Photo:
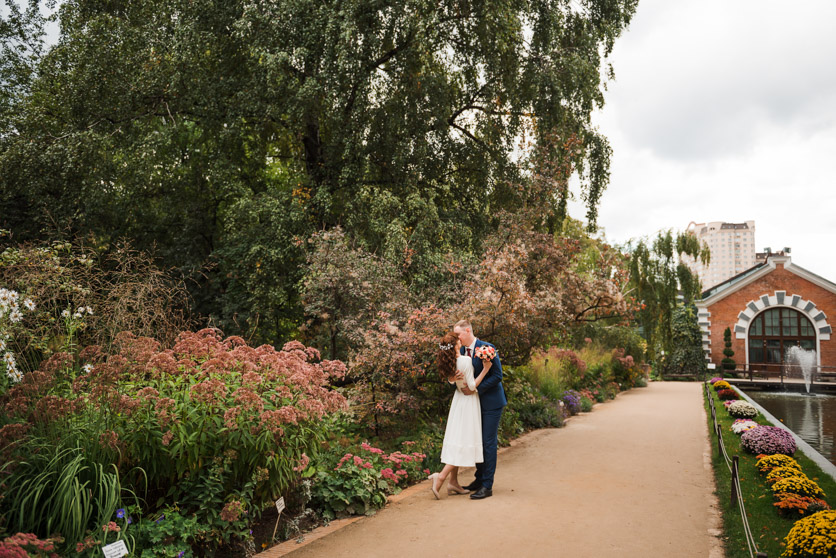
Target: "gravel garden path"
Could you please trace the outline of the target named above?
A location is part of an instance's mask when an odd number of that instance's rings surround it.
[[[572,418],[565,428],[531,432],[500,452],[493,497],[473,502],[466,496],[452,496],[436,502],[426,481],[403,492],[375,516],[331,526],[319,539],[316,532],[307,536],[307,545],[289,541],[258,555],[262,558],[351,557],[497,557],[508,558],[551,557],[723,557],[717,533],[721,523],[715,510],[708,435],[700,382],[655,382],[646,387],[622,393],[613,401],[595,406],[592,412]],[[471,470],[464,471],[463,482],[472,480]]]

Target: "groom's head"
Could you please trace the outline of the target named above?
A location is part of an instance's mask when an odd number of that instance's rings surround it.
[[[463,346],[468,346],[472,344],[475,339],[470,322],[467,320],[461,320],[454,325],[453,332],[457,335]]]

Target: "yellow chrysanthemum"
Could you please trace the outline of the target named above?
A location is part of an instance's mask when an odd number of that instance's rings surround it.
[[[825,497],[825,493],[816,483],[805,476],[801,477],[797,476],[782,479],[775,482],[772,486],[773,493],[790,493],[817,498],[821,498]]]
[[[836,511],[832,510],[818,512],[808,517],[801,519],[795,523],[785,539],[786,548],[781,557],[790,558],[836,557]]]
[[[766,481],[776,481],[784,478],[799,477],[808,478],[799,468],[791,467],[775,467],[766,476]]]
[[[759,456],[756,466],[759,470],[762,473],[778,467],[790,467],[798,469],[800,472],[801,468],[795,459],[783,454],[773,454],[771,455]]]

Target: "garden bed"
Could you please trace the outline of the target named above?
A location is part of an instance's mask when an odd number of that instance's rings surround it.
[[[740,437],[731,431],[731,427],[736,419],[727,413],[715,390],[711,390],[711,401],[705,399],[709,432],[714,432],[708,404],[715,404],[717,421],[721,429],[727,453],[731,456],[739,456],[740,485],[750,527],[759,550],[772,558],[780,557],[786,548],[785,538],[799,517],[782,517],[775,506],[770,485],[756,467],[757,457],[743,450]],[[720,507],[722,512],[727,558],[749,558],[743,524],[737,504],[731,504],[731,474],[718,450],[716,436],[711,433],[712,459]],[[832,502],[836,493],[836,482],[822,471],[815,463],[800,452],[795,452],[793,457],[807,476],[818,484],[827,496],[827,501]],[[760,415],[752,419],[759,424],[770,426],[769,422]]]

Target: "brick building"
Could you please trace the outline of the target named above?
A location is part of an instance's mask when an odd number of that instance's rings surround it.
[[[724,346],[724,331],[728,326],[732,332],[732,348],[735,352],[734,359],[739,366],[744,364],[754,369],[775,370],[783,363],[787,349],[793,345],[816,350],[817,366],[836,366],[836,340],[831,341],[831,316],[836,317],[836,284],[792,263],[789,253],[769,254],[766,260],[704,292],[697,306],[706,358],[720,370]]]

